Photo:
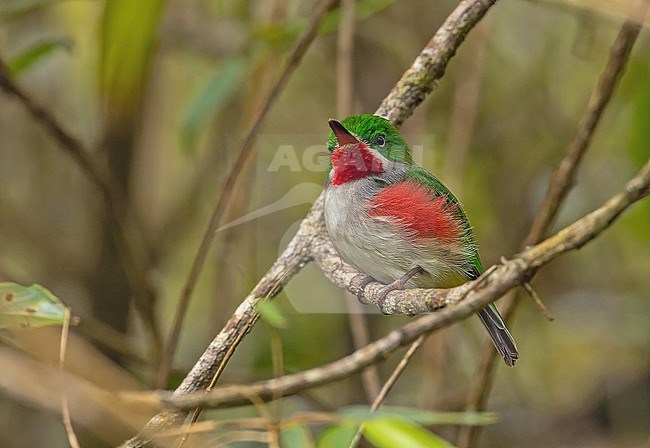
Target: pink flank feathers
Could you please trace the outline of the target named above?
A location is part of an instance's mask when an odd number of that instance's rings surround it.
[[[460,238],[464,230],[460,222],[454,215],[454,209],[457,205],[449,204],[444,196],[434,196],[427,187],[413,180],[408,180],[400,183],[387,186],[370,202],[370,216],[374,218],[387,218],[415,233],[415,238],[433,238],[449,242]]]

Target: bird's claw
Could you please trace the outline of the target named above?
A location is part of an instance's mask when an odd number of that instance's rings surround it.
[[[422,272],[423,270],[421,267],[417,266],[408,271],[401,277],[383,287],[378,294],[375,302],[382,314],[388,315],[393,314],[385,308],[384,303],[389,293],[393,291],[402,289],[411,278],[415,275]]]
[[[360,281],[359,288],[358,287],[357,297],[358,301],[362,304],[367,305],[371,303],[365,297],[365,289],[367,285],[377,280],[369,276],[367,276]]]
[[[393,284],[389,284],[382,288],[377,295],[376,301],[376,305],[382,314],[387,315],[392,314],[388,312],[384,306],[385,301],[389,293],[398,289]]]

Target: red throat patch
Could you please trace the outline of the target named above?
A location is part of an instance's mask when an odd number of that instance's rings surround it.
[[[464,232],[463,226],[455,214],[456,205],[448,203],[444,196],[434,196],[427,187],[415,181],[410,180],[391,185],[383,189],[370,203],[370,216],[374,218],[390,218],[398,224],[415,233],[415,238],[433,238],[449,242],[461,238]]]
[[[381,160],[372,154],[372,153],[362,141],[356,144],[347,144],[341,147],[336,148],[332,156],[332,164],[334,172],[331,184],[336,186],[344,184],[348,182],[364,178],[368,176],[380,174],[384,172],[383,166]]]

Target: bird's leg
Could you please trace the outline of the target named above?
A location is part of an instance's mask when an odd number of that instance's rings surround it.
[[[407,282],[415,275],[419,273],[423,272],[423,270],[420,266],[416,266],[408,271],[402,276],[396,280],[386,285],[379,293],[376,302],[378,307],[382,313],[386,314],[383,310],[383,304],[388,294],[393,291],[397,290],[402,289]]]

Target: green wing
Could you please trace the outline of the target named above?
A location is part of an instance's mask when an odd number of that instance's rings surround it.
[[[465,231],[463,238],[463,243],[467,246],[470,257],[468,261],[472,269],[470,280],[479,276],[483,271],[483,267],[478,253],[469,221],[466,216],[459,201],[453,194],[440,180],[423,168],[413,165],[406,175],[405,180],[413,180],[424,185],[439,196],[444,195],[449,203],[454,205],[455,212]]]
[[[445,195],[450,204],[456,205],[455,209],[458,217],[465,229],[464,242],[467,246],[470,256],[469,263],[471,267],[470,280],[477,278],[484,271],[474,240],[470,224],[458,200],[443,183],[430,173],[421,167],[413,166],[407,173],[405,180],[410,179],[421,183],[429,188],[437,195]],[[490,335],[498,351],[508,366],[514,366],[519,356],[515,342],[508,330],[494,303],[489,305],[477,313]]]

